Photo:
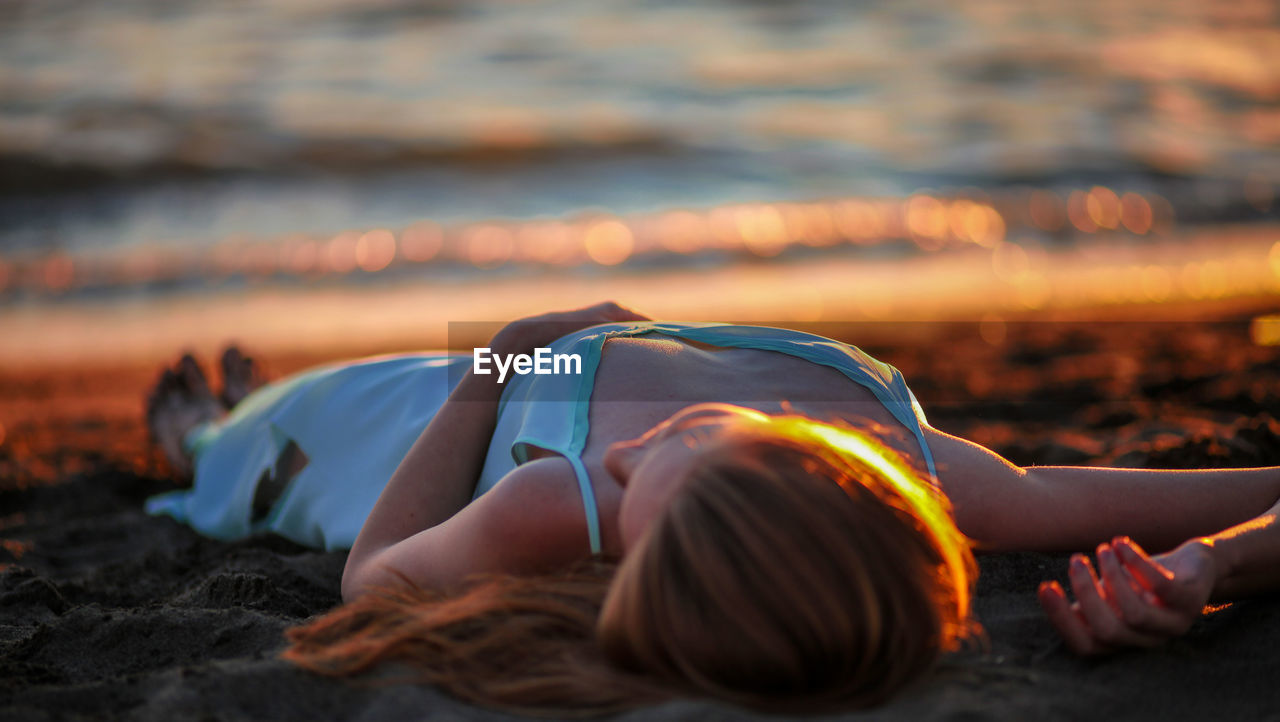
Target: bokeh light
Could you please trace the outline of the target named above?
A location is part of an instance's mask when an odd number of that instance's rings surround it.
[[[1070,193],[1067,202],[1067,216],[1074,227],[1081,232],[1094,233],[1099,230],[1099,226],[1089,213],[1089,194],[1080,190],[1075,190]]]
[[[354,270],[357,264],[357,246],[362,234],[355,231],[348,231],[335,235],[328,243],[325,254],[325,259],[329,270],[336,273],[343,274]],[[253,264],[254,268],[261,269],[257,264]]]
[[[794,237],[789,238],[782,214],[772,205],[754,205],[740,208],[736,215],[737,231],[747,249],[756,256],[769,257],[779,254],[789,242],[796,242]]]
[[[402,257],[407,261],[415,263],[422,263],[432,260],[440,252],[443,242],[443,233],[439,226],[429,221],[422,221],[405,228],[401,233],[399,246]]]
[[[607,266],[616,265],[626,260],[631,254],[634,247],[634,238],[630,229],[620,221],[615,219],[609,219],[590,224],[584,236],[584,244],[587,255],[596,263]]]
[[[1030,216],[1034,224],[1039,228],[1046,231],[1056,231],[1062,228],[1065,221],[1065,213],[1060,200],[1054,192],[1045,190],[1035,190],[1030,194],[1029,205]]]
[[[386,229],[375,229],[362,234],[357,241],[355,249],[355,257],[356,263],[362,270],[372,273],[386,268],[396,256],[396,242],[393,233]]]
[[[689,254],[703,247],[710,232],[705,219],[698,214],[689,211],[680,210],[663,213],[657,221],[657,232],[660,244],[668,251],[678,254]]]
[[[510,259],[514,245],[513,234],[506,228],[500,226],[487,224],[467,229],[463,235],[463,245],[467,261],[479,269],[489,269],[501,265]]]
[[[1125,228],[1134,233],[1141,235],[1146,234],[1152,227],[1152,211],[1149,203],[1142,196],[1135,193],[1130,192],[1124,194],[1120,199],[1120,208],[1121,220]]]
[[[1089,218],[1095,226],[1104,229],[1115,229],[1120,222],[1120,201],[1116,194],[1108,188],[1096,186],[1090,190],[1085,198],[1085,207]]]

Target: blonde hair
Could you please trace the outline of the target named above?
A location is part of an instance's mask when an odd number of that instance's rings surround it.
[[[562,574],[535,578],[489,577],[454,597],[408,588],[366,596],[288,634],[293,643],[284,658],[323,674],[355,676],[390,661],[408,664],[411,678],[435,684],[468,701],[527,713],[588,715],[621,710],[678,696],[707,696],[767,711],[821,711],[877,704],[923,674],[944,651],[953,649],[976,629],[968,613],[975,564],[965,540],[952,522],[945,498],[896,454],[863,432],[797,416],[783,416],[706,446],[676,497],[619,565],[596,561]]]

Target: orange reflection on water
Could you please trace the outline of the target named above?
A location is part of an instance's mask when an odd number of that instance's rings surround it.
[[[872,239],[880,237],[883,233],[883,222],[877,207],[870,203],[854,199],[835,204],[833,211],[833,219],[837,231],[845,238],[856,243],[862,243]]]
[[[210,260],[208,265],[211,273],[218,275],[228,275],[234,273],[238,270],[238,246],[235,237],[228,237],[219,243],[213,248]]]
[[[72,260],[68,255],[56,254],[45,261],[41,270],[41,278],[45,287],[51,290],[63,290],[70,287],[75,277],[75,268]]]
[[[1175,221],[1175,212],[1171,203],[1165,198],[1158,194],[1149,194],[1146,198],[1150,206],[1152,214],[1151,232],[1162,234],[1170,232],[1173,228]]]
[[[259,240],[243,236],[233,237],[220,251],[218,267],[224,272],[230,274],[242,274],[251,278],[269,276],[279,268],[276,249]]]
[[[558,221],[534,221],[523,224],[516,233],[516,253],[520,258],[547,264],[566,264],[576,260],[578,249],[575,244],[573,231],[568,224]]]
[[[1106,229],[1115,229],[1120,223],[1120,201],[1114,191],[1102,186],[1095,186],[1088,192],[1085,201],[1086,210],[1090,219],[1096,226]]]
[[[782,215],[775,206],[762,204],[743,207],[736,215],[737,229],[743,243],[750,252],[762,257],[771,257],[781,252],[790,240]]]
[[[356,244],[355,251],[355,259],[358,266],[366,272],[375,272],[381,270],[389,265],[395,257],[396,249],[395,236],[388,229],[374,229],[361,235]]]
[[[991,267],[997,278],[1006,281],[1012,281],[1020,275],[1028,272],[1032,269],[1030,259],[1024,247],[1016,243],[1000,243],[994,250],[991,256]]]
[[[948,213],[949,225],[954,238],[974,243],[985,248],[994,248],[1005,238],[1006,224],[1000,213],[991,206],[966,200],[960,200],[951,204]]]
[[[661,214],[656,223],[659,242],[666,250],[681,254],[688,254],[702,248],[710,231],[703,217],[690,211],[678,210]]]
[[[362,234],[355,231],[347,231],[334,236],[329,242],[325,253],[325,257],[329,270],[338,273],[347,273],[353,270],[357,265],[356,252],[357,244]]]
[[[1041,309],[1091,308],[1115,304],[1173,303],[1214,297],[1272,299],[1280,292],[1280,247],[1271,228],[1248,228],[1187,231],[1175,239],[1152,238],[1142,244],[1120,244],[1097,238],[1040,248],[1031,237],[1019,236],[988,251],[970,245],[939,254],[809,254],[784,263],[742,262],[740,257],[694,268],[677,263],[636,273],[471,274],[459,284],[318,284],[299,294],[277,294],[268,287],[247,288],[227,302],[201,294],[153,305],[145,314],[111,304],[88,309],[53,303],[24,314],[0,315],[0,336],[23,339],[21,344],[0,345],[0,358],[26,363],[107,353],[118,356],[159,353],[210,339],[234,336],[245,342],[274,348],[313,347],[413,338],[421,344],[423,316],[379,313],[377,308],[412,307],[445,319],[458,308],[474,308],[489,316],[519,314],[535,304],[553,308],[609,295],[674,318],[700,307],[709,316],[772,319],[978,318]],[[21,283],[35,283],[45,268],[44,262],[17,267]],[[255,256],[256,241],[242,239],[222,252]],[[76,283],[94,284],[96,269],[75,266]],[[585,228],[567,246],[582,260]],[[465,258],[464,233],[457,235],[458,259]],[[94,341],[84,331],[90,327],[101,335]]]
[[[1191,298],[1196,299],[1206,299],[1217,298],[1225,295],[1230,286],[1226,268],[1224,264],[1216,260],[1204,260],[1206,261],[1188,263],[1180,270],[1179,279],[1181,284]]]
[[[1015,299],[1024,309],[1037,310],[1048,306],[1052,294],[1052,290],[1046,277],[1034,270],[1016,275],[1013,282]]]
[[[143,283],[161,277],[172,270],[165,267],[158,253],[152,252],[145,252],[128,256],[117,267],[105,269],[103,273],[110,280],[117,283]]]
[[[906,203],[903,213],[903,217],[907,230],[911,233],[912,237],[922,248],[933,249],[940,247],[947,234],[948,224],[946,210],[941,201],[928,195],[918,194],[910,197]]]
[[[968,226],[970,212],[977,208],[977,204],[964,198],[953,202],[948,205],[946,214],[948,226],[952,236],[958,239],[967,240],[972,240],[972,234]],[[981,222],[985,222],[985,217],[982,217]],[[979,212],[979,216],[983,215]]]
[[[418,263],[429,261],[437,255],[441,249],[443,242],[443,234],[439,226],[429,221],[423,221],[410,226],[401,232],[399,246],[402,257],[408,261]]]
[[[1280,73],[1275,63],[1276,30],[1260,24],[1251,28],[1228,28],[1209,31],[1205,28],[1187,28],[1169,29],[1144,36],[1118,38],[1102,48],[1102,56],[1109,67],[1120,73],[1160,81],[1194,81],[1230,88],[1237,92],[1261,99],[1275,98],[1280,91]],[[1211,8],[1218,4],[1205,3],[1204,8]],[[1235,3],[1222,3],[1224,7]]]
[[[496,267],[508,261],[513,251],[514,241],[513,234],[505,228],[495,225],[483,225],[467,230],[464,234],[463,245],[466,259],[477,268],[486,269]]]
[[[1067,216],[1074,227],[1083,232],[1092,233],[1098,231],[1098,226],[1091,218],[1088,211],[1088,196],[1084,191],[1076,190],[1070,193],[1067,203]]]
[[[1037,190],[1031,193],[1029,201],[1029,211],[1033,223],[1042,230],[1055,231],[1061,229],[1065,221],[1065,216],[1060,199],[1053,191]]]
[[[281,268],[289,272],[300,275],[310,273],[316,270],[320,260],[320,247],[317,241],[300,234],[287,236],[282,242],[278,261]]]
[[[1125,228],[1134,233],[1141,235],[1146,234],[1152,227],[1152,211],[1149,203],[1140,195],[1130,192],[1120,197],[1120,218]]]
[[[1141,273],[1140,285],[1147,300],[1154,302],[1162,302],[1168,299],[1173,289],[1173,279],[1169,271],[1162,267],[1152,265],[1144,268]]]
[[[813,203],[809,204],[787,204],[781,208],[788,235],[794,239],[811,246],[820,247],[832,245],[840,240],[831,209],[827,203]]]
[[[740,247],[742,242],[737,220],[737,216],[740,211],[739,207],[723,206],[712,209],[707,216],[708,227],[711,232],[709,240],[714,243],[714,247],[730,249]]]
[[[634,237],[628,226],[615,218],[594,223],[586,231],[583,242],[586,253],[596,263],[607,266],[619,264],[629,258],[634,248]]]
[[[668,253],[685,255],[715,249],[770,259],[795,246],[823,247],[845,242],[867,246],[908,239],[927,252],[964,253],[983,248],[993,252],[981,261],[1015,293],[1017,306],[1035,309],[1048,302],[1042,279],[1045,268],[1026,254],[1034,246],[1036,259],[1045,255],[1034,239],[1044,235],[1028,229],[1072,228],[1088,233],[1117,228],[1136,235],[1162,235],[1174,229],[1174,208],[1158,194],[1118,193],[1102,186],[1071,191],[1066,199],[1050,190],[1012,191],[994,199],[978,190],[962,189],[949,196],[922,191],[906,198],[849,198],[807,202],[747,203],[625,217],[585,214],[569,220],[490,221],[444,229],[425,219],[396,234],[387,229],[349,230],[321,240],[297,232],[264,239],[232,235],[211,249],[131,248],[129,253],[75,256],[60,252],[14,265],[0,258],[0,289],[17,284],[59,294],[72,287],[144,283],[183,277],[217,283],[219,275],[243,274],[255,282],[283,272],[303,276],[335,272],[379,272],[397,262],[462,261],[486,270],[511,262],[569,266],[587,261],[604,266],[617,266],[639,256]],[[1067,283],[1084,296],[1104,298],[1108,302],[1153,302],[1180,297],[1206,299],[1280,290],[1280,255],[1267,257],[1273,273],[1258,281],[1257,257],[1243,262],[1201,261],[1189,268],[1172,261],[1166,269],[1135,267],[1110,281],[1124,288],[1113,292]],[[1269,200],[1271,185],[1258,174],[1250,177],[1255,206]]]

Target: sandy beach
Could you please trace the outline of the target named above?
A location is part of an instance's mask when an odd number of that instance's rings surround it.
[[[319,553],[270,536],[229,544],[205,539],[172,520],[145,516],[142,499],[177,484],[159,456],[148,449],[141,414],[143,396],[163,357],[50,369],[14,368],[0,372],[0,570],[0,716],[7,720],[100,719],[312,720],[503,719],[505,715],[464,705],[431,689],[409,686],[370,688],[310,676],[277,659],[284,629],[336,605],[344,553]],[[1177,321],[1141,322],[1112,315],[1065,321],[1007,322],[996,330],[978,323],[946,323],[861,341],[833,324],[828,331],[901,368],[936,427],[990,446],[1019,464],[1093,464],[1179,468],[1280,465],[1280,350],[1251,341],[1250,321],[1275,306],[1260,303],[1190,310]],[[1261,719],[1273,717],[1280,694],[1273,677],[1280,660],[1280,604],[1267,600],[1240,601],[1201,620],[1189,635],[1160,649],[1089,661],[1074,658],[1056,638],[1034,599],[1038,581],[1064,575],[1066,555],[1008,554],[982,557],[976,611],[988,635],[987,645],[948,659],[929,680],[883,708],[847,718],[895,720]],[[752,715],[717,704],[689,700],[631,713],[626,719],[741,719]],[[334,356],[277,352],[262,359],[275,377]],[[348,348],[349,355],[394,348]]]

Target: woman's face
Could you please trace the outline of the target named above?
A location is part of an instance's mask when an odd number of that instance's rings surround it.
[[[619,527],[624,550],[630,549],[681,487],[703,450],[710,444],[722,442],[731,432],[768,421],[768,415],[756,410],[722,403],[707,403],[687,407],[635,439],[613,443],[606,451],[603,460],[606,469],[624,489],[619,515]]]

